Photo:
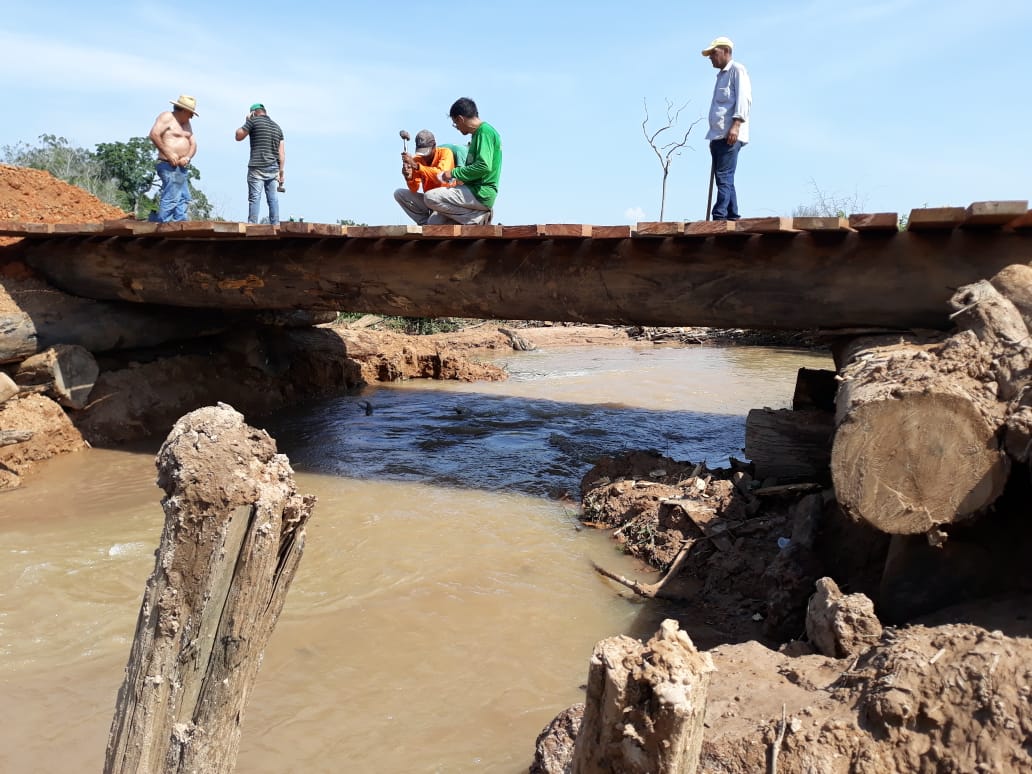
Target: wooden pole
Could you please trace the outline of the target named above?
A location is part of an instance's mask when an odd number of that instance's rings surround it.
[[[713,191],[715,179],[715,162],[711,161],[708,191],[708,195],[705,220],[707,221],[711,220],[712,203]]]
[[[306,524],[316,500],[296,492],[290,465],[268,434],[247,426],[240,414],[223,404],[191,412],[177,422],[158,454],[158,484],[167,492],[163,504],[166,517],[153,573],[148,580],[131,651],[110,732],[104,774],[139,772],[228,774],[235,766],[245,705],[304,548]]]

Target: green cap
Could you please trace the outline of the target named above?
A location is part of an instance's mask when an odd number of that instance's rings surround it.
[[[261,103],[253,103],[249,109],[250,112],[252,112],[259,109],[264,109],[264,105]]]

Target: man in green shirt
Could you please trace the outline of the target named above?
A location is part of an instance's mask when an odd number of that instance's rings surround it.
[[[451,106],[449,114],[454,127],[464,135],[472,135],[465,163],[440,173],[442,182],[459,181],[457,186],[432,189],[424,195],[425,205],[434,212],[428,223],[490,224],[493,217],[493,209],[498,190],[502,161],[502,150],[500,137],[494,127],[480,119],[475,102],[468,98],[460,98]]]

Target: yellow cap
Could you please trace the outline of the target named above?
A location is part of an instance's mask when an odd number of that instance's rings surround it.
[[[733,44],[730,38],[723,36],[721,36],[714,39],[707,48],[702,51],[702,55],[708,57],[715,48],[722,46],[733,50]]]

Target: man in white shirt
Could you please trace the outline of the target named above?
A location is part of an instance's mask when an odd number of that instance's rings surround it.
[[[740,218],[734,181],[739,150],[749,141],[749,115],[751,104],[751,83],[745,66],[732,59],[733,42],[727,37],[716,37],[702,53],[718,71],[709,114],[709,129],[706,138],[710,143],[713,174],[716,184],[717,196],[710,215],[713,220],[736,220]]]

